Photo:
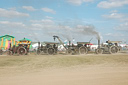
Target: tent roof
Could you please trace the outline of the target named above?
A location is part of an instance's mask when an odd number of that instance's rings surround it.
[[[46,41],[43,43],[48,44],[58,44],[60,43],[54,42],[46,42]]]
[[[14,36],[8,35],[2,35],[4,36],[0,36],[0,38],[5,37],[9,37],[16,38]]]
[[[20,40],[18,41],[32,41],[30,39],[24,38]]]
[[[90,44],[90,42],[77,42],[77,44]]]

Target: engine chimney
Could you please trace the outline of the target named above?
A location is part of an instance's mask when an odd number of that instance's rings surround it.
[[[98,48],[100,48],[100,39],[98,39]]]
[[[71,41],[69,41],[69,48],[71,45]]]
[[[69,47],[71,45],[71,41],[69,41]]]
[[[38,42],[38,50],[40,47],[40,42]]]

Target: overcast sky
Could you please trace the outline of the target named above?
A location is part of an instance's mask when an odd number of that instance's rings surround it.
[[[30,39],[34,41],[53,41],[53,35],[56,35],[60,36],[62,40],[71,40],[75,39],[76,43],[78,41],[88,41],[92,38],[93,38],[92,42],[97,42],[97,34],[99,35],[103,43],[107,40],[116,40],[126,42],[128,43],[128,0],[0,0],[0,31],[0,36],[7,34],[15,36],[17,40],[21,39],[25,37]]]

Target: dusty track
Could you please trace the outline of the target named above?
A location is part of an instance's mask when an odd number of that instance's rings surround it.
[[[23,57],[23,60],[30,60],[28,59],[32,60],[28,62],[24,61],[21,62],[25,62],[21,64],[23,65],[14,65],[16,64],[5,66],[7,65],[3,66],[1,64],[0,71],[0,85],[128,85],[128,54],[117,54],[115,55],[95,55],[77,56],[78,55],[72,56],[66,55],[62,56],[58,55],[52,56],[36,56],[36,58],[34,57],[35,56],[15,56],[7,57],[9,56],[0,57],[2,59],[7,58],[3,61],[7,61],[10,58],[12,58],[14,63],[14,59],[22,59],[22,57]],[[47,66],[43,68],[41,64],[37,69],[35,64],[39,63],[43,60],[41,59],[48,59],[50,63],[46,64],[48,65],[48,68],[46,68]],[[84,63],[77,63],[82,61],[80,59],[88,59],[92,60],[94,60],[89,62],[83,61],[82,62]],[[60,61],[58,59],[63,60],[63,63],[57,63]],[[75,61],[76,62],[71,61],[70,62],[70,58]],[[53,59],[57,60],[58,61],[52,61]],[[69,61],[69,62],[65,61],[65,59]],[[66,63],[70,64],[72,65],[67,65]],[[50,65],[49,67],[49,64],[53,64],[52,66]],[[27,69],[27,66],[29,66],[29,69]],[[35,60],[35,59],[39,60],[38,61],[38,62]],[[77,60],[75,59],[79,59],[77,62]],[[30,63],[34,63],[34,66],[33,64]],[[32,66],[32,64],[33,65],[33,69]]]

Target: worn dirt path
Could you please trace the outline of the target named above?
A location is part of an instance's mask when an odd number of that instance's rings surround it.
[[[91,65],[93,66],[88,66],[84,67],[80,66],[71,68],[51,69],[44,70],[37,72],[23,73],[15,74],[9,74],[1,75],[0,78],[0,85],[128,85],[128,67],[117,66],[113,67],[105,66],[107,67],[99,66]]]

